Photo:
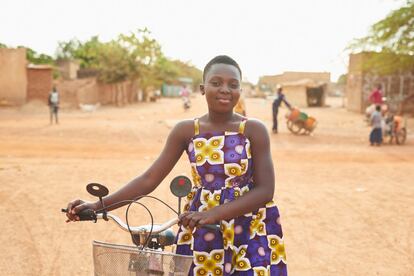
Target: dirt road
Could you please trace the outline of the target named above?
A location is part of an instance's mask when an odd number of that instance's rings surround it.
[[[48,107],[33,103],[18,109],[0,109],[0,210],[1,224],[0,275],[92,275],[91,243],[93,239],[114,242],[129,243],[129,237],[110,224],[74,223],[66,224],[60,209],[77,196],[91,201],[85,190],[85,184],[92,182],[105,183],[112,191],[146,169],[157,156],[165,141],[168,132],[178,119],[193,117],[206,111],[203,97],[195,97],[190,111],[184,112],[179,99],[163,99],[155,103],[142,103],[121,108],[103,107],[92,113],[86,113],[76,110],[61,110],[61,125],[48,125]],[[414,119],[409,120],[409,140],[405,146],[369,147],[367,141],[369,130],[360,114],[350,113],[340,107],[339,101],[331,101],[332,107],[304,110],[318,119],[319,125],[312,137],[290,135],[283,124],[279,134],[270,137],[277,178],[275,198],[281,210],[290,275],[414,275],[414,136]],[[271,128],[271,100],[246,99],[248,115],[263,120]],[[176,199],[169,195],[168,183],[175,176],[182,173],[190,175],[185,155],[154,194],[176,206]],[[134,223],[148,223],[148,216],[138,208],[134,208]],[[154,204],[155,215],[160,220],[169,219],[172,214]]]

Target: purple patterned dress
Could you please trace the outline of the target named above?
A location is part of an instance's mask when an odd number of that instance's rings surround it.
[[[193,255],[194,259],[189,275],[267,275],[272,276],[287,275],[286,260],[282,231],[277,206],[271,201],[258,210],[230,220],[224,220],[220,222],[221,230],[215,230],[201,227],[196,228],[191,232],[188,228],[180,227],[176,242],[176,254]],[[253,171],[249,139],[244,134],[245,120],[240,125],[239,132],[219,132],[199,133],[199,124],[196,118],[195,123],[195,134],[188,146],[187,152],[190,160],[194,187],[187,197],[188,201],[185,207],[185,211],[204,211],[233,200],[246,193],[253,187]]]

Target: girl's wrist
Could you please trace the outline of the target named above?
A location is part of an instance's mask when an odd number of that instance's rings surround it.
[[[222,219],[223,221],[222,213],[221,215],[221,210],[220,206],[218,206],[214,208],[209,210],[209,215],[212,219],[214,223],[219,223]]]
[[[93,206],[91,206],[94,211],[96,211],[102,208],[102,205],[100,201],[95,201],[97,202],[93,202],[91,205]]]

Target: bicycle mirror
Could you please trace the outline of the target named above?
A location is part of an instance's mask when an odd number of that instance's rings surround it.
[[[178,197],[182,197],[187,196],[187,195],[191,190],[192,185],[191,181],[188,177],[184,176],[177,176],[171,181],[170,185],[170,189],[173,194]]]
[[[108,195],[109,191],[104,185],[97,183],[89,183],[86,187],[86,188],[89,193],[90,194],[97,197],[101,198],[107,195]]]

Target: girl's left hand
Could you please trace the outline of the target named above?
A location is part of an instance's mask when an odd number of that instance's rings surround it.
[[[179,220],[180,218],[180,224],[184,226],[184,227],[188,227],[192,229],[195,227],[208,224],[213,224],[217,223],[218,220],[214,217],[213,213],[209,211],[205,211],[201,212],[191,211],[192,212],[187,212],[180,215]]]

